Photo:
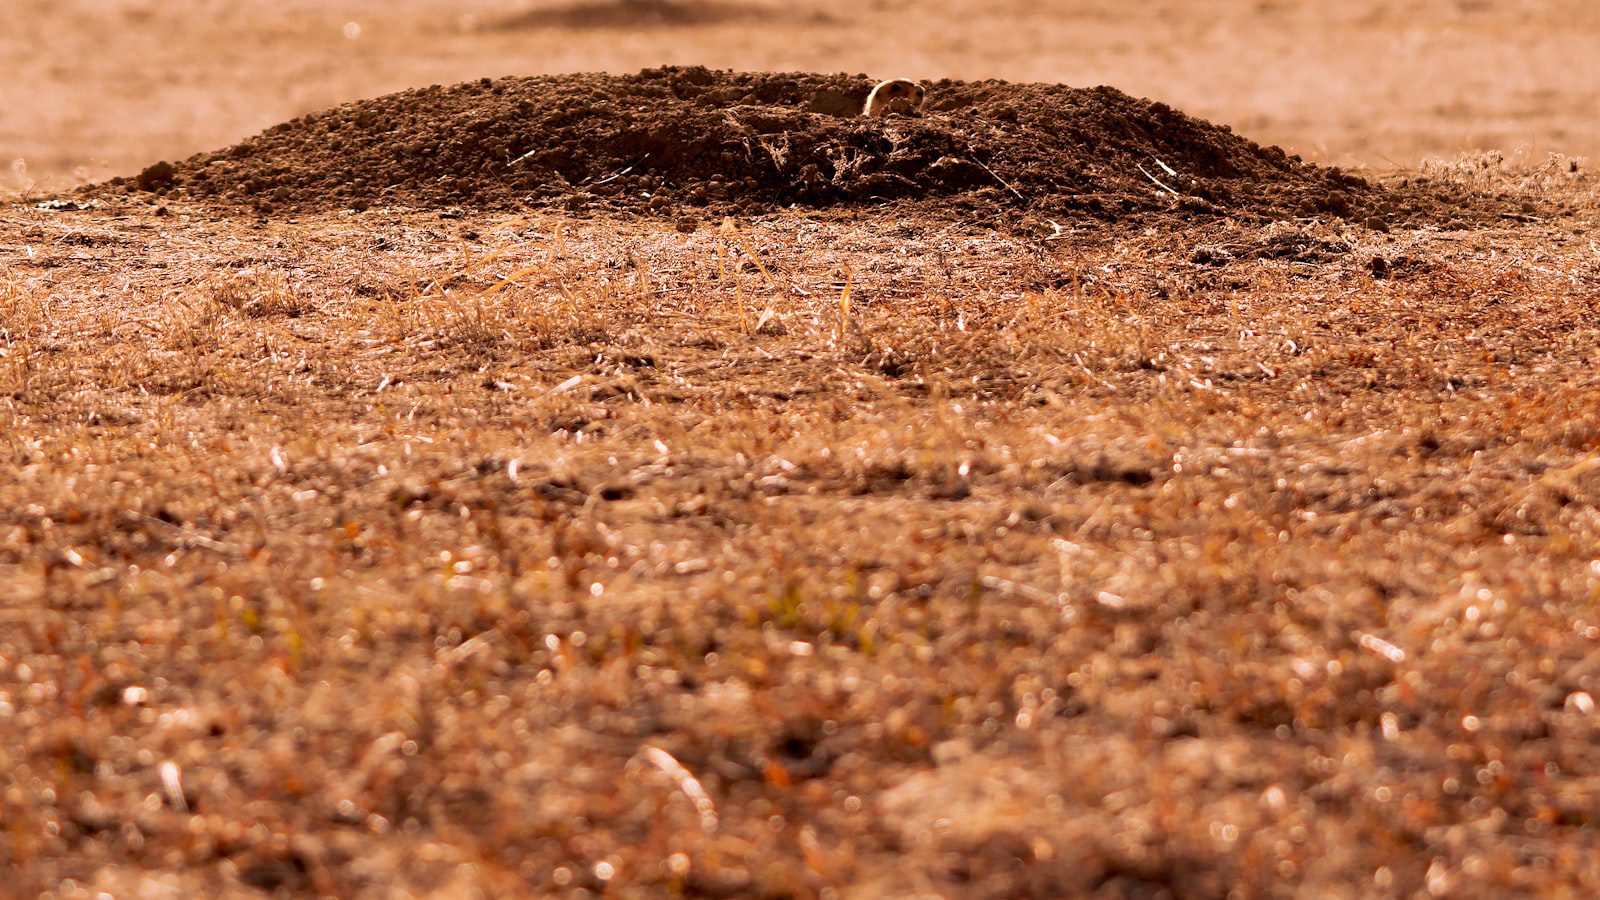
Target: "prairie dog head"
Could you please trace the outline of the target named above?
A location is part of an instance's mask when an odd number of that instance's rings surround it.
[[[882,116],[892,113],[908,113],[920,106],[925,98],[926,90],[919,84],[909,79],[900,78],[882,81],[875,86],[867,99],[863,112],[864,116]]]

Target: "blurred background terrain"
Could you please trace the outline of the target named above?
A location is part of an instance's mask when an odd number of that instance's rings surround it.
[[[1165,102],[1320,162],[1387,169],[1484,149],[1591,156],[1600,144],[1600,69],[1592,61],[1600,39],[1600,5],[1586,0],[1355,0],[1339,4],[1305,0],[1158,0],[1137,4],[1092,0],[818,0],[806,4],[775,0],[296,0],[8,0],[0,10],[0,60],[10,77],[0,93],[0,178],[5,188],[49,190],[136,171],[151,162],[221,147],[278,122],[338,103],[418,85],[489,76],[587,71],[627,72],[658,64],[694,64],[746,70],[794,70],[1111,85]]]

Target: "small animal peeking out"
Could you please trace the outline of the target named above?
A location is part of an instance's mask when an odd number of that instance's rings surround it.
[[[911,80],[902,78],[882,81],[875,86],[868,97],[863,110],[864,116],[883,116],[893,113],[909,113],[922,105],[926,94],[924,87]]]

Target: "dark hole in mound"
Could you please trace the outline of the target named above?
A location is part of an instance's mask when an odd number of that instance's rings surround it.
[[[873,82],[863,75],[716,72],[700,67],[668,67],[622,76],[599,74],[506,78],[416,89],[353,103],[283,123],[233,147],[154,167],[116,188],[284,211],[391,205],[498,210],[526,205],[637,211],[672,217],[691,211],[760,213],[790,206],[819,208],[910,201],[961,210],[1019,210],[1056,219],[1141,222],[1228,217],[1257,221],[1298,217],[1409,221],[1450,217],[1436,197],[1415,192],[1400,196],[1350,174],[1309,164],[1163,105],[1106,87],[1081,89],[1058,85],[944,81],[928,85],[928,100],[920,113],[868,119],[857,114]]]
[[[543,28],[591,29],[633,29],[706,25],[750,20],[762,17],[762,10],[749,5],[715,0],[580,0],[566,5],[532,9],[498,18],[487,23],[488,29],[510,31]]]

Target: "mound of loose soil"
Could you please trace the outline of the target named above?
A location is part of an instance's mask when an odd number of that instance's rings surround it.
[[[718,72],[699,67],[673,67],[620,76],[599,74],[506,78],[416,89],[345,105],[284,123],[228,149],[154,166],[112,187],[282,211],[396,205],[505,209],[524,205],[638,210],[673,216],[695,206],[718,212],[873,204],[902,200],[1017,209],[1069,219],[1146,221],[1175,214],[1270,219],[1306,215],[1377,223],[1435,215],[1423,198],[1402,198],[1355,176],[1310,164],[1163,105],[1107,88],[1078,89],[1059,85],[945,81],[932,84],[921,114],[870,119],[857,115],[872,83],[866,76]]]

